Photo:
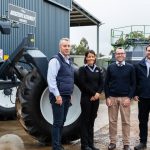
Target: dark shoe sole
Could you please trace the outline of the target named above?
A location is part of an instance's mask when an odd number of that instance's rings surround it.
[[[115,150],[117,148],[115,147],[113,148],[108,148],[108,150]]]
[[[148,147],[145,147],[140,149],[134,148],[134,150],[144,150]]]
[[[140,148],[140,149],[134,147],[134,150],[145,150],[147,147]]]

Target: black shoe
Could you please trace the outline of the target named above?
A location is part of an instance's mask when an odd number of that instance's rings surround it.
[[[63,146],[60,146],[59,150],[65,150]],[[51,150],[56,150],[56,148],[54,149]],[[59,148],[57,148],[57,149],[58,149]]]
[[[116,144],[112,143],[110,143],[108,147],[108,150],[114,150],[116,148]]]
[[[100,150],[100,149],[93,146],[91,148],[91,146],[89,147],[93,150]]]
[[[134,150],[143,150],[147,147],[145,143],[139,143],[138,145],[134,147]]]
[[[124,145],[124,146],[123,150],[131,150],[129,145]]]
[[[89,147],[87,146],[85,147],[81,147],[81,150],[93,150]]]

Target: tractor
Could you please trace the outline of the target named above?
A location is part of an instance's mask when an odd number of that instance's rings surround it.
[[[47,82],[47,76],[48,60],[46,56],[39,49],[35,47],[35,38],[34,34],[28,34],[22,41],[19,45],[9,57],[8,59],[0,62],[0,90],[2,94],[6,98],[0,100],[0,114],[3,109],[3,116],[5,116],[7,111],[11,116],[13,112],[17,117],[17,118],[26,132],[41,143],[43,144],[47,144],[51,143],[51,131],[53,119],[51,106],[49,98],[49,94]],[[63,142],[68,142],[79,138],[79,132],[80,124],[79,124],[81,112],[80,105],[80,90],[77,85],[77,79],[78,81],[77,72],[78,68],[74,65],[75,75],[75,80],[74,91],[72,97],[72,105],[69,110],[66,121],[64,125],[63,136],[62,135]],[[11,22],[6,19],[0,19],[0,30],[1,34],[11,34]],[[8,97],[12,97],[14,94],[13,103],[11,98],[9,99]]]

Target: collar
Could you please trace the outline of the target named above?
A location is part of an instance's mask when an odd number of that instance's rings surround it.
[[[139,63],[140,65],[145,66],[146,66],[146,59],[145,61],[146,58],[146,57],[142,59]]]
[[[117,61],[116,62],[117,66],[124,66],[125,65],[125,61],[122,61],[121,63]]]
[[[150,64],[150,58],[149,60],[146,56],[145,61],[145,62]]]
[[[83,65],[86,67],[87,66],[91,67],[87,64]],[[92,66],[97,67],[97,65],[95,64]]]
[[[84,66],[89,68],[92,72],[94,72],[97,66],[95,63],[93,66],[93,68],[92,68],[87,64],[84,65]]]
[[[60,52],[59,52],[65,60],[68,59],[69,61],[70,57],[71,56],[65,56]]]

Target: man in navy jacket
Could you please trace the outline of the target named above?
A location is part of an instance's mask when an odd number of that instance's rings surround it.
[[[136,81],[137,83],[135,95],[137,95],[133,98],[137,101],[138,101],[138,110],[139,126],[140,134],[139,132],[140,139],[140,143],[136,146],[133,148],[136,150],[141,150],[145,148],[146,148],[147,144],[148,128],[148,124],[150,108],[150,74],[149,70],[150,66],[150,46],[149,44],[146,48],[146,57],[139,62],[139,63],[135,65],[136,75]]]

